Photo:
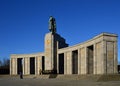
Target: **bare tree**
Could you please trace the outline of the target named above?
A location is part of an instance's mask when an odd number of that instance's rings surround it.
[[[9,74],[9,68],[10,70],[9,65],[10,65],[9,62],[10,64],[9,59],[5,58],[1,60],[0,61],[0,74]]]
[[[2,61],[0,59],[0,68],[2,65]]]
[[[120,61],[118,61],[118,65],[120,65]]]
[[[0,67],[9,67],[10,63],[10,60],[8,58],[4,58],[0,60]]]
[[[10,60],[6,58],[3,59],[3,65],[2,63],[3,67],[9,67]]]

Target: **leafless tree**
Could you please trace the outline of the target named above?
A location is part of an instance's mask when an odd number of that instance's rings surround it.
[[[10,60],[6,58],[4,58],[3,61],[3,66],[5,67],[9,67],[9,64]]]
[[[0,68],[2,65],[2,61],[0,59]]]
[[[4,67],[8,68],[10,64],[9,65],[10,61],[9,63],[10,60],[6,58],[2,59],[0,61],[0,67]]]

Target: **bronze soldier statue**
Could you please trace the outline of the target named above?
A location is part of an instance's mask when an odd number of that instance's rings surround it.
[[[49,22],[49,31],[53,33],[53,34],[56,33],[56,23],[55,18],[54,18],[51,16],[50,15]]]

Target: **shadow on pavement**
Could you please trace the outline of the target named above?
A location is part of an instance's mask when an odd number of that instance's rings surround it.
[[[50,74],[49,78],[56,78],[57,76],[57,74]]]

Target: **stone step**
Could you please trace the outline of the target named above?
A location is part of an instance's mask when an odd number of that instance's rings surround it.
[[[114,75],[101,75],[97,81],[120,81],[120,75],[118,74]]]
[[[96,81],[100,82],[103,81],[120,81],[120,74],[105,75],[79,75],[75,74],[71,75],[67,75],[57,74],[59,75],[55,74],[50,74],[52,75],[25,75],[22,77],[27,78],[35,78],[48,79],[52,79],[50,78],[55,79],[53,78],[59,79],[63,79],[76,80],[83,80]],[[1,75],[0,77],[10,77],[19,78],[19,75],[15,76],[5,75]]]

